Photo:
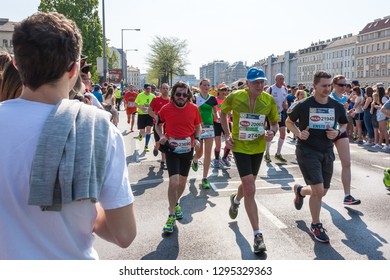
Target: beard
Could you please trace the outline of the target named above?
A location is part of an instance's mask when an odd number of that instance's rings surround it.
[[[175,97],[173,101],[174,103],[177,107],[184,107],[185,106],[187,101],[186,102],[186,98],[183,103],[178,103],[177,99]]]

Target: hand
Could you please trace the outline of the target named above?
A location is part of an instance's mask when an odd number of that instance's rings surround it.
[[[268,142],[272,141],[272,140],[274,137],[275,136],[274,131],[268,130],[266,130],[265,135],[265,140]]]
[[[327,124],[327,129],[326,134],[328,139],[332,140],[336,138],[339,134],[339,130],[336,130],[332,128],[328,125]]]
[[[200,140],[196,139],[194,141],[194,145],[195,151],[198,151],[200,149],[201,145],[201,144]]]
[[[161,145],[165,145],[165,144],[167,140],[166,136],[164,135],[161,137],[160,138],[159,142]]]
[[[226,137],[225,144],[228,149],[232,150],[234,147],[234,142],[231,136],[227,136],[229,137]]]
[[[308,125],[307,128],[305,130],[301,131],[298,137],[302,140],[307,140],[309,138],[310,134],[309,130],[310,128]]]

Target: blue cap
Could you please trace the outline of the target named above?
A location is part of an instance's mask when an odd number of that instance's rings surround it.
[[[250,68],[247,73],[247,79],[249,82],[253,82],[253,81],[261,79],[266,80],[268,80],[267,79],[263,70],[255,67],[251,68]]]

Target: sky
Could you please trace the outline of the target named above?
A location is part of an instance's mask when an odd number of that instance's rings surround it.
[[[144,60],[150,52],[150,46],[155,36],[174,37],[187,41],[189,54],[186,58],[188,64],[186,74],[193,74],[199,78],[199,67],[215,60],[222,60],[232,63],[243,60],[249,66],[259,60],[267,57],[272,54],[280,55],[287,51],[295,51],[308,47],[311,43],[329,39],[351,33],[354,35],[364,28],[366,24],[376,19],[390,16],[390,0],[363,1],[359,0],[328,0],[324,1],[302,0],[190,0],[105,0],[105,24],[106,36],[109,41],[109,46],[121,48],[121,29],[128,29],[140,28],[141,32],[129,31],[123,31],[123,43],[124,49],[139,49],[127,52],[128,64],[141,68],[141,73],[145,73],[149,67]],[[40,0],[0,0],[0,18],[7,18],[11,21],[19,21],[37,11]],[[102,1],[100,0],[99,7],[99,13],[102,18]]]

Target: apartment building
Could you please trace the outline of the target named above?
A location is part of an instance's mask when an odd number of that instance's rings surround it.
[[[0,18],[0,51],[6,51],[12,54],[13,54],[13,49],[12,38],[14,30],[14,25],[15,27],[16,22],[10,22],[9,19],[5,18]]]
[[[127,82],[129,85],[132,84],[136,87],[134,88],[142,88],[140,73],[140,69],[137,67],[132,66],[128,66],[127,69]]]
[[[374,85],[379,82],[383,83],[385,87],[390,86],[390,15],[382,19],[377,19],[369,23],[361,30],[357,36],[356,53],[356,77],[362,85]]]
[[[210,81],[211,85],[215,85],[216,86],[221,83],[223,82],[222,72],[229,66],[229,63],[222,60],[217,60],[200,67],[200,79],[206,78],[210,79]]]

